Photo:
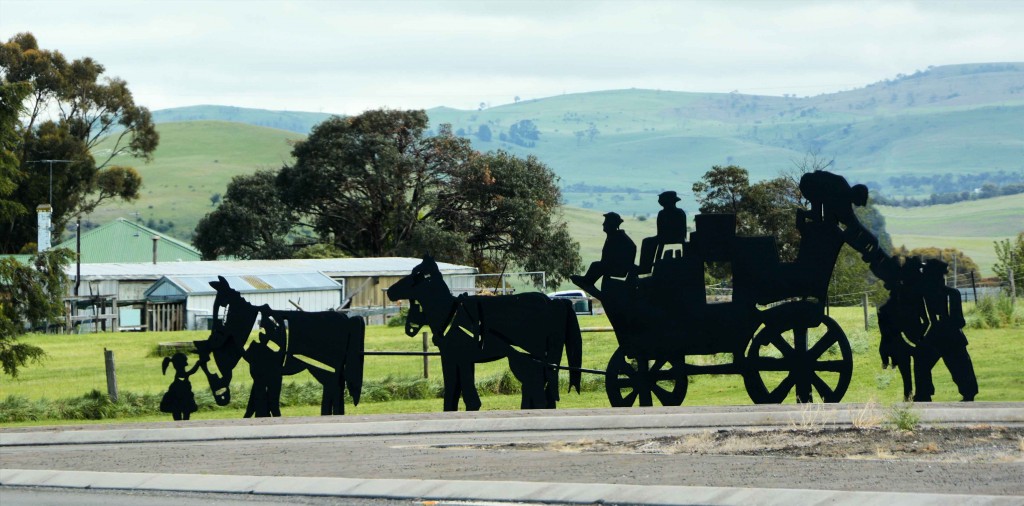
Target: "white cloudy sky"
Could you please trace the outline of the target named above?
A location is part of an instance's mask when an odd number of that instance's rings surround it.
[[[59,50],[71,58],[90,56],[105,65],[109,75],[126,78],[139,103],[153,109],[202,104],[355,114],[372,107],[427,108],[442,105],[469,109],[484,101],[492,105],[567,93],[636,87],[668,90],[810,95],[852,88],[933,65],[1024,60],[1024,1],[711,1],[413,2],[206,0],[88,1],[0,0],[0,40],[22,31],[33,32],[42,48]]]

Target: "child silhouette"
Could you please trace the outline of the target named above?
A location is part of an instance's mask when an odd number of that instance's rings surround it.
[[[191,369],[186,370],[188,363],[187,356],[179,352],[170,357],[165,357],[162,364],[163,374],[166,374],[168,365],[173,364],[175,371],[174,379],[162,399],[159,407],[161,412],[171,413],[174,420],[189,420],[191,413],[198,410],[188,377],[195,373],[203,362],[202,357]]]

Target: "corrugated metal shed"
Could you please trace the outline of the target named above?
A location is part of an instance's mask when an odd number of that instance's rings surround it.
[[[123,218],[118,219],[92,230],[82,233],[81,238],[81,255],[83,264],[109,263],[152,262],[153,256],[153,237],[157,235],[157,262],[198,261],[201,257],[200,252],[187,243]],[[55,246],[75,251],[77,241],[73,238]]]
[[[323,273],[301,273],[246,275],[233,275],[223,276],[232,288],[242,293],[307,292],[331,290],[341,291],[343,286]],[[195,295],[213,295],[217,292],[208,284],[218,279],[218,275],[193,275],[189,276],[165,276],[144,292],[144,296],[149,300],[180,300]]]
[[[301,272],[320,272],[332,278],[367,276],[405,276],[422,260],[413,258],[386,257],[380,258],[306,259],[170,262],[154,264],[150,263],[122,263],[82,264],[82,279],[105,279],[156,280],[164,276],[199,275],[238,275],[255,273],[266,274],[287,274]],[[476,268],[439,262],[438,266],[443,274],[476,274]],[[69,265],[64,272],[73,278],[75,274],[75,265]]]

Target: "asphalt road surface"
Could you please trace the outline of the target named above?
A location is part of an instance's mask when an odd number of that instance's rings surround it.
[[[832,429],[845,429],[845,437],[858,437],[851,424],[864,425],[864,405],[706,407],[420,414],[412,415],[217,421],[0,430],[0,468],[7,470],[56,470],[110,473],[156,473],[186,476],[193,475],[332,478],[379,480],[459,480],[486,484],[515,482],[571,484],[607,484],[629,486],[712,487],[789,490],[940,494],[1024,501],[1024,405],[1015,402],[917,405],[924,426],[967,427],[992,433],[992,449],[928,457],[927,451],[910,457],[880,451],[876,455],[822,456],[776,452],[749,452],[730,437],[755,431],[786,439],[797,433],[832,439]],[[672,440],[705,442],[704,450],[671,452],[650,450],[642,442]],[[3,504],[31,504],[36,490],[10,488],[10,479],[2,484]],[[883,446],[893,433],[880,428],[867,431]],[[950,446],[958,443],[942,441],[926,446]],[[94,504],[118,505],[113,499]]]

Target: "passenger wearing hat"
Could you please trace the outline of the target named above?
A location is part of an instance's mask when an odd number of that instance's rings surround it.
[[[584,276],[571,276],[570,279],[580,287],[593,287],[601,276],[626,277],[635,270],[634,260],[636,253],[636,245],[619,226],[623,221],[620,215],[614,212],[604,213],[603,229],[607,235],[602,251],[601,260],[592,263]]]
[[[683,244],[686,238],[687,226],[687,220],[685,212],[681,209],[676,207],[676,203],[681,200],[674,191],[665,191],[659,195],[659,203],[664,208],[658,213],[657,222],[657,236],[646,238],[642,241],[640,261],[640,274],[650,273],[656,260],[655,257],[658,246],[668,244]]]

